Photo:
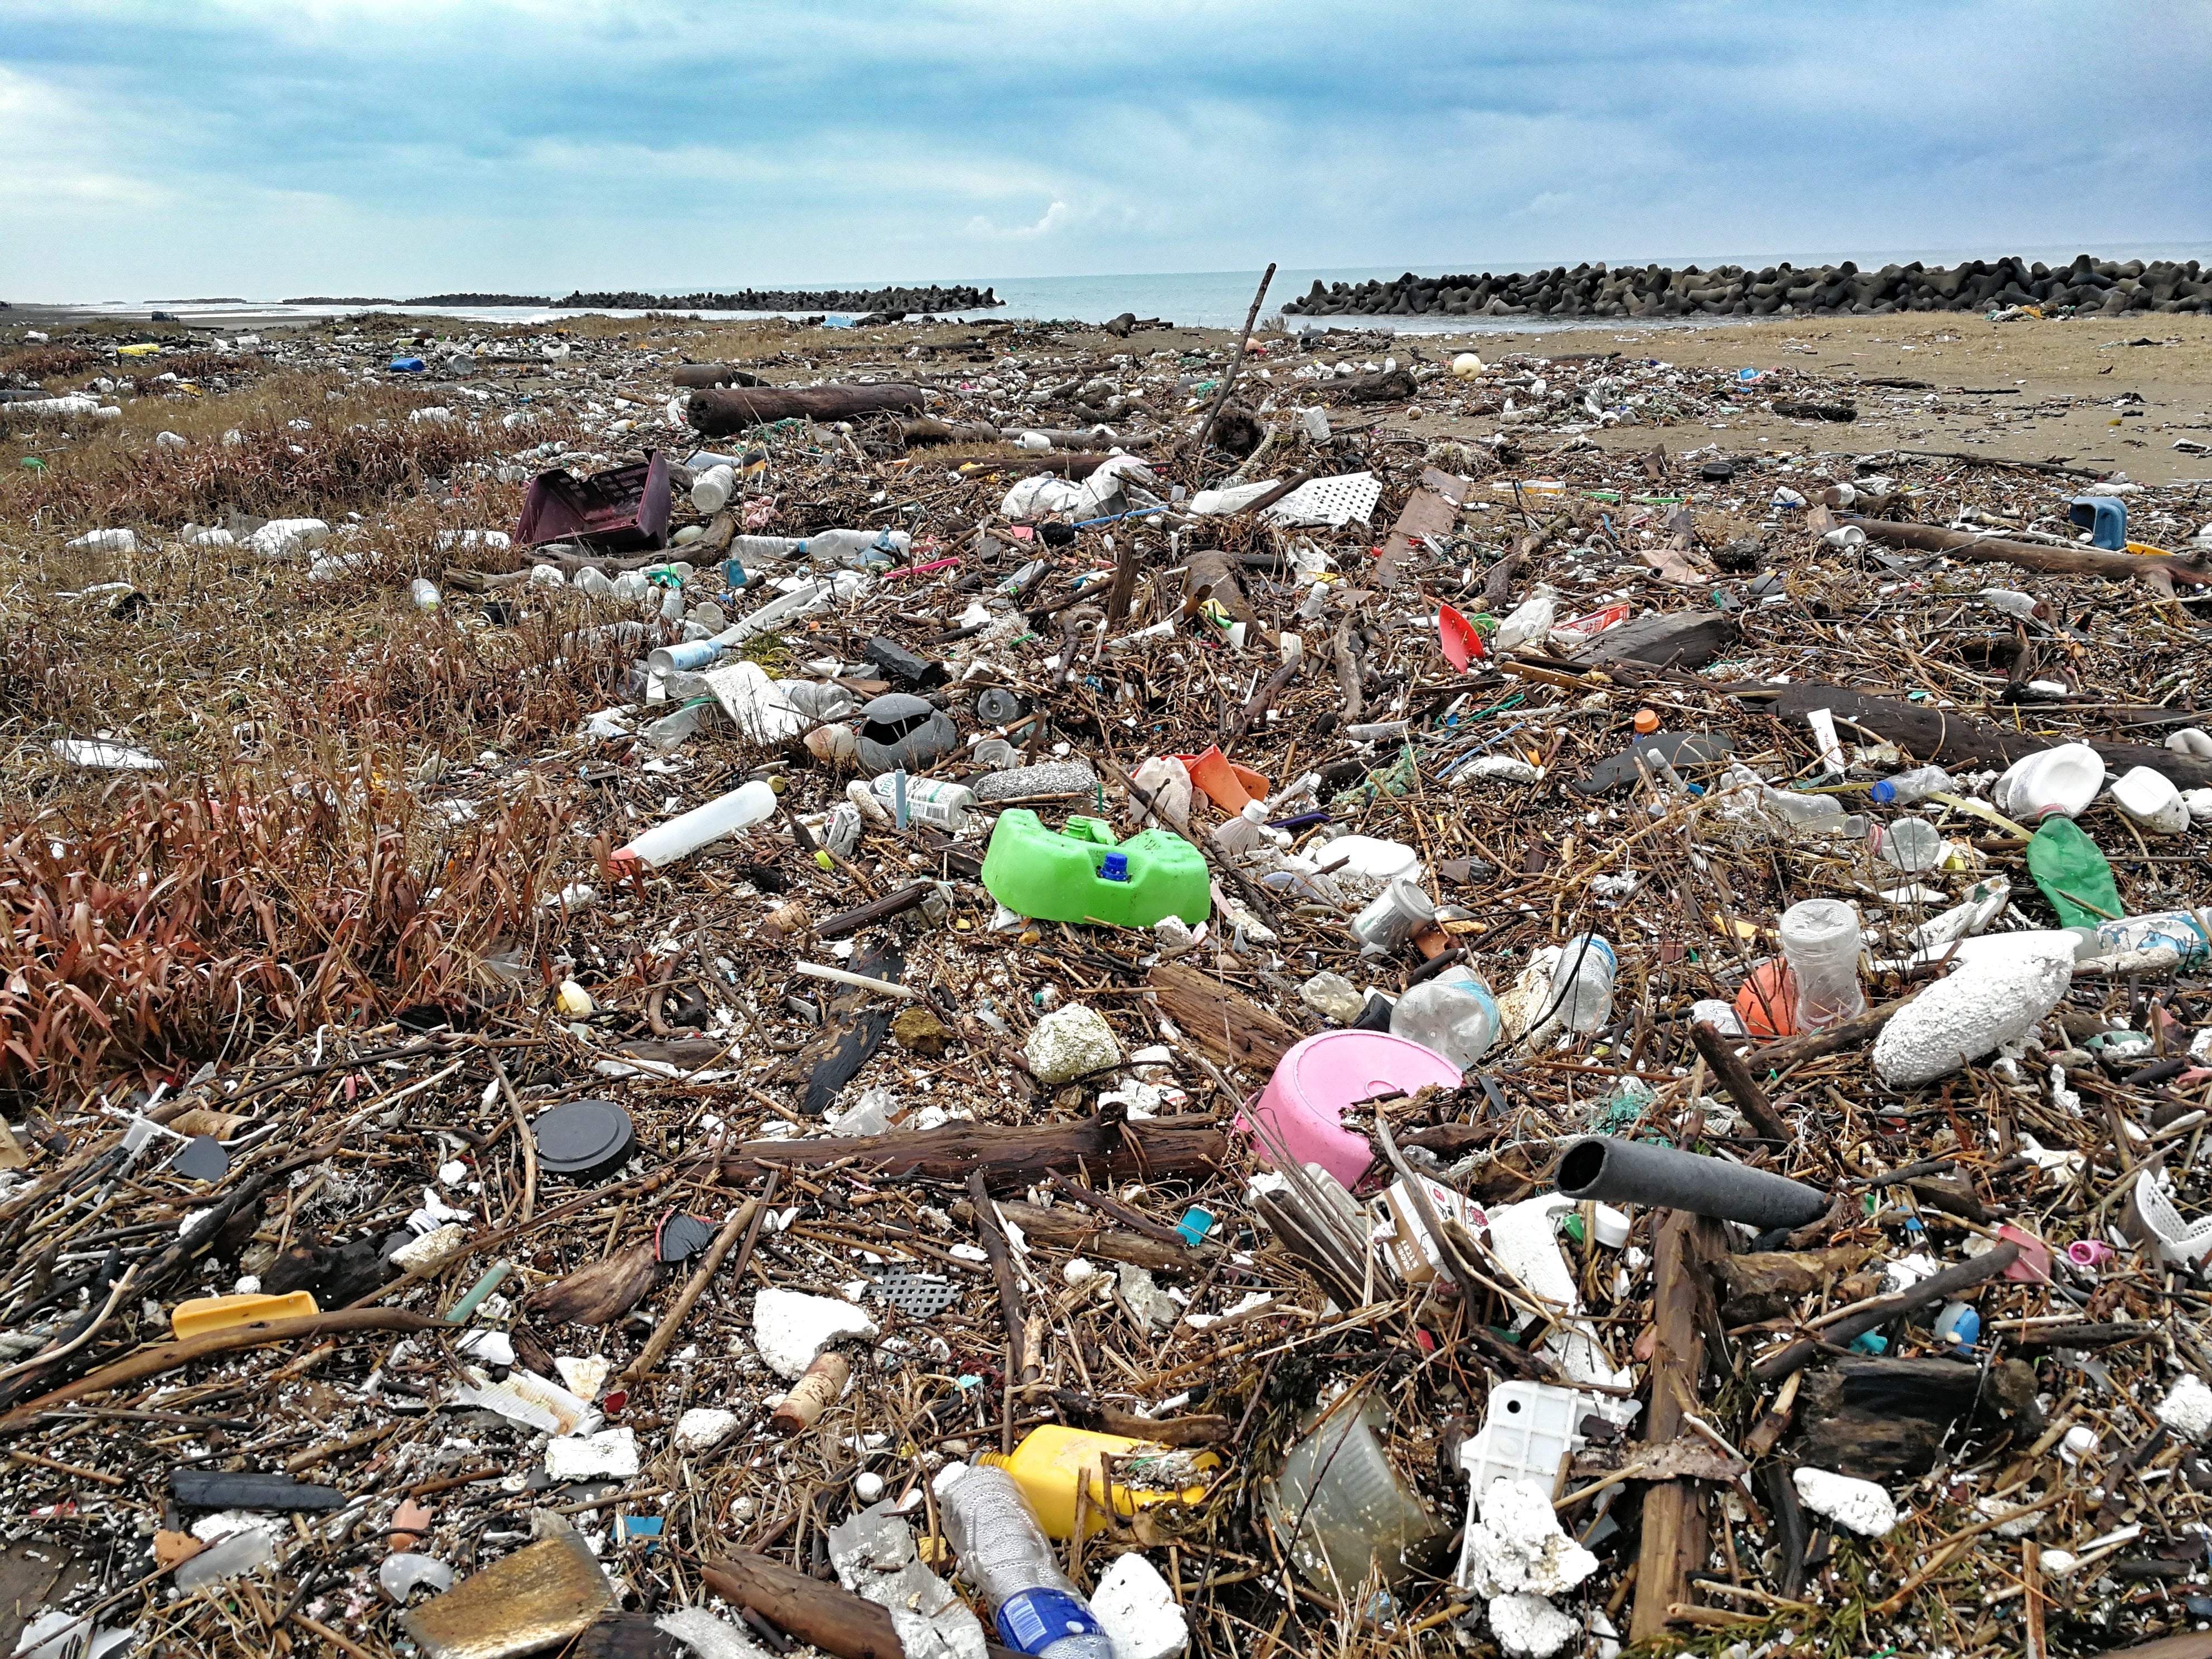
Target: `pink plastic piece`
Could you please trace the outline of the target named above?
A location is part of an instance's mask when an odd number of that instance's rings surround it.
[[[2073,1242],[2066,1247],[2066,1257],[2074,1266],[2086,1269],[2100,1268],[2114,1259],[2116,1253],[2112,1246],[2101,1241],[2084,1239]]]
[[[1269,1081],[1237,1120],[1237,1127],[1255,1136],[1258,1152],[1271,1164],[1277,1161],[1276,1144],[1299,1164],[1317,1164],[1349,1190],[1366,1174],[1375,1153],[1365,1138],[1342,1127],[1342,1111],[1358,1103],[1382,1096],[1412,1093],[1425,1085],[1458,1087],[1462,1073],[1431,1048],[1385,1033],[1355,1030],[1324,1032],[1303,1040],[1286,1051]]]
[[[2020,1255],[2002,1273],[2006,1279],[2029,1283],[2046,1282],[2050,1279],[2051,1254],[2049,1246],[2039,1238],[2014,1225],[2007,1224],[1998,1228],[1997,1236],[2000,1240],[2017,1243],[2021,1250]]]

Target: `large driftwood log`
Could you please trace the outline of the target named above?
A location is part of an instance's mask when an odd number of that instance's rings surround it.
[[[890,1612],[832,1583],[817,1580],[799,1571],[757,1554],[736,1553],[710,1559],[702,1565],[701,1576],[710,1587],[731,1602],[753,1610],[781,1631],[838,1659],[905,1659]],[[994,1642],[986,1642],[987,1659],[1021,1659],[1021,1656]]]
[[[1917,762],[1954,768],[1974,765],[2004,767],[2026,755],[2051,748],[2069,739],[2008,729],[1970,719],[1954,711],[1912,705],[1844,687],[1804,681],[1784,685],[1740,683],[1723,688],[1739,700],[1788,721],[1802,721],[1808,710],[1823,708],[1909,750]],[[2154,745],[2087,739],[2111,769],[2118,772],[2144,765],[2161,773],[2183,789],[2212,787],[2212,763]],[[2155,562],[2112,554],[2143,565]]]
[[[747,1141],[720,1162],[720,1178],[726,1182],[750,1182],[772,1165],[804,1170],[848,1161],[854,1174],[874,1177],[960,1182],[979,1168],[993,1192],[1020,1191],[1048,1172],[1101,1172],[1119,1182],[1212,1170],[1226,1154],[1225,1139],[1212,1117],[1190,1115],[1124,1122],[1096,1117],[1060,1123],[1013,1127],[989,1123],[957,1123],[930,1130],[867,1136]]]
[[[687,421],[704,436],[726,435],[783,419],[799,416],[827,421],[849,419],[876,413],[919,414],[923,405],[922,388],[908,385],[889,384],[872,386],[833,385],[816,387],[738,387],[695,391],[687,407]]]

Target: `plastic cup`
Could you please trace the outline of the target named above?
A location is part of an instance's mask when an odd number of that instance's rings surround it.
[[[1796,1025],[1801,1031],[1823,1029],[1865,1012],[1866,1004],[1858,978],[1861,924],[1855,907],[1841,901],[1822,899],[1801,902],[1783,914],[1778,927],[1785,957],[1797,984]]]

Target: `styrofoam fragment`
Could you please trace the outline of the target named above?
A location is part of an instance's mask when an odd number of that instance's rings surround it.
[[[2191,1440],[2201,1440],[2212,1427],[2212,1389],[2192,1372],[2179,1377],[2164,1400],[2155,1407],[2154,1414],[2161,1425]]]
[[[1517,1593],[1492,1597],[1487,1609],[1492,1632],[1502,1650],[1514,1659],[1547,1659],[1583,1632],[1581,1625],[1540,1595]]]
[[[685,1644],[703,1659],[768,1659],[767,1652],[732,1624],[719,1618],[701,1606],[678,1608],[658,1618],[654,1627]]]
[[[1048,1015],[1033,1027],[1023,1051],[1030,1072],[1041,1082],[1049,1086],[1121,1064],[1122,1053],[1111,1029],[1101,1016],[1084,1004],[1074,1002]]]
[[[762,1291],[755,1301],[754,1343],[764,1360],[787,1382],[796,1382],[825,1346],[843,1339],[873,1339],[879,1328],[864,1310],[843,1300],[775,1288]]]
[[[1168,1583],[1143,1554],[1133,1553],[1119,1556],[1102,1576],[1090,1598],[1091,1611],[1114,1643],[1115,1659],[1174,1659],[1188,1647],[1189,1633],[1187,1620]]]
[[[1551,1501],[1548,1487],[1531,1480],[1492,1481],[1481,1498],[1480,1522],[1468,1529],[1462,1559],[1465,1586],[1487,1597],[1528,1592],[1543,1596],[1565,1593],[1597,1570],[1596,1556],[1574,1543],[1563,1530]]]
[[[702,1450],[716,1443],[735,1427],[738,1420],[735,1413],[718,1408],[696,1407],[685,1410],[678,1419],[675,1430],[675,1444],[678,1450],[694,1451]]]
[[[1929,1082],[2020,1038],[2053,1008],[2071,984],[2072,957],[2052,951],[2024,952],[2002,960],[1975,963],[1925,990],[1889,1019],[1875,1042],[1873,1060],[1877,1078],[1887,1088],[1908,1087]]]
[[[459,1224],[448,1223],[395,1251],[390,1260],[407,1273],[425,1277],[441,1270],[464,1252],[469,1243],[468,1231]]]
[[[637,1475],[641,1462],[633,1428],[624,1426],[605,1430],[595,1434],[556,1437],[548,1443],[544,1465],[549,1476],[559,1481],[595,1478],[628,1480]]]
[[[1801,1468],[1793,1472],[1793,1480],[1802,1503],[1808,1509],[1864,1537],[1883,1537],[1893,1529],[1899,1517],[1890,1495],[1876,1483],[1816,1468]]]

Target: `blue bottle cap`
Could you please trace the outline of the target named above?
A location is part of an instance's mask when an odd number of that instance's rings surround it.
[[[1104,854],[1098,872],[1100,879],[1118,882],[1126,882],[1129,879],[1127,854],[1120,852],[1109,852]]]
[[[1873,800],[1885,805],[1893,801],[1896,796],[1896,789],[1893,781],[1886,779],[1878,781],[1873,785],[1870,792]]]

